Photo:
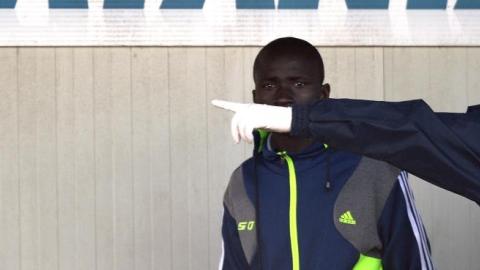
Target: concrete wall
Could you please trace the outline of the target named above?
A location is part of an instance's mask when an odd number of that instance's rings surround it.
[[[259,48],[86,48],[0,48],[0,269],[89,269],[107,270],[112,269],[216,269],[220,250],[221,197],[231,171],[251,153],[250,145],[233,145],[229,132],[230,114],[210,107],[209,100],[219,98],[240,101],[250,101],[252,62]],[[340,97],[398,100],[424,97],[436,110],[464,111],[467,105],[480,103],[480,48],[364,48],[320,48],[326,64],[327,81],[331,83],[333,96]],[[418,204],[431,239],[434,258],[439,269],[473,270],[480,265],[480,209],[471,202],[412,178]]]

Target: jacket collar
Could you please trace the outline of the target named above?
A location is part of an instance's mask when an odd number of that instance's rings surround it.
[[[254,154],[259,155],[262,159],[267,167],[277,172],[285,172],[286,167],[282,160],[281,155],[271,147],[270,140],[271,134],[267,133],[261,134],[261,132],[255,132],[254,136],[255,140]],[[325,160],[325,154],[327,151],[331,151],[325,144],[317,142],[316,141],[299,153],[286,153],[294,160],[296,172],[306,170],[317,165]]]

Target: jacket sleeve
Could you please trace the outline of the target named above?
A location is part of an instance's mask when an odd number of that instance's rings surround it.
[[[431,259],[431,254],[428,239],[420,216],[415,206],[412,193],[409,187],[407,178],[408,174],[406,172],[402,172],[394,186],[386,202],[378,223],[378,232],[383,245],[382,262],[384,270],[428,270],[435,269]]]
[[[245,257],[241,246],[240,239],[238,233],[236,222],[229,212],[225,206],[224,211],[222,227],[222,254],[220,260],[219,266],[219,270],[244,270],[249,269],[249,267]]]
[[[466,113],[436,113],[422,100],[416,100],[400,102],[390,102],[340,99],[326,99],[307,106],[294,105],[291,135],[312,137],[339,149],[349,151],[387,162],[397,167],[405,170],[433,184],[456,193],[480,204],[480,139],[480,111],[478,106]]]

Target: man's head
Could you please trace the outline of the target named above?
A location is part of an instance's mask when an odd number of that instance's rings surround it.
[[[274,40],[261,49],[255,60],[254,65],[254,74],[255,88],[253,92],[254,103],[282,106],[290,106],[294,103],[299,104],[307,104],[317,100],[329,97],[330,89],[328,84],[323,85],[324,75],[324,68],[322,59],[316,48],[309,43],[303,40],[289,37]]]

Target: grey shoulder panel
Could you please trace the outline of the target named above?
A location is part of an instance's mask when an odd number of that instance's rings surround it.
[[[360,162],[350,178],[345,184],[340,192],[335,204],[333,216],[335,225],[338,231],[362,254],[372,257],[380,258],[382,248],[382,244],[379,238],[377,230],[377,224],[384,207],[386,201],[393,187],[397,180],[400,170],[384,162],[371,159],[363,156]]]
[[[224,196],[224,205],[235,220],[237,224],[237,228],[244,253],[249,264],[252,263],[257,247],[256,230],[256,223],[255,208],[253,203],[249,198],[245,186],[245,181],[241,166],[234,171],[232,175]]]

